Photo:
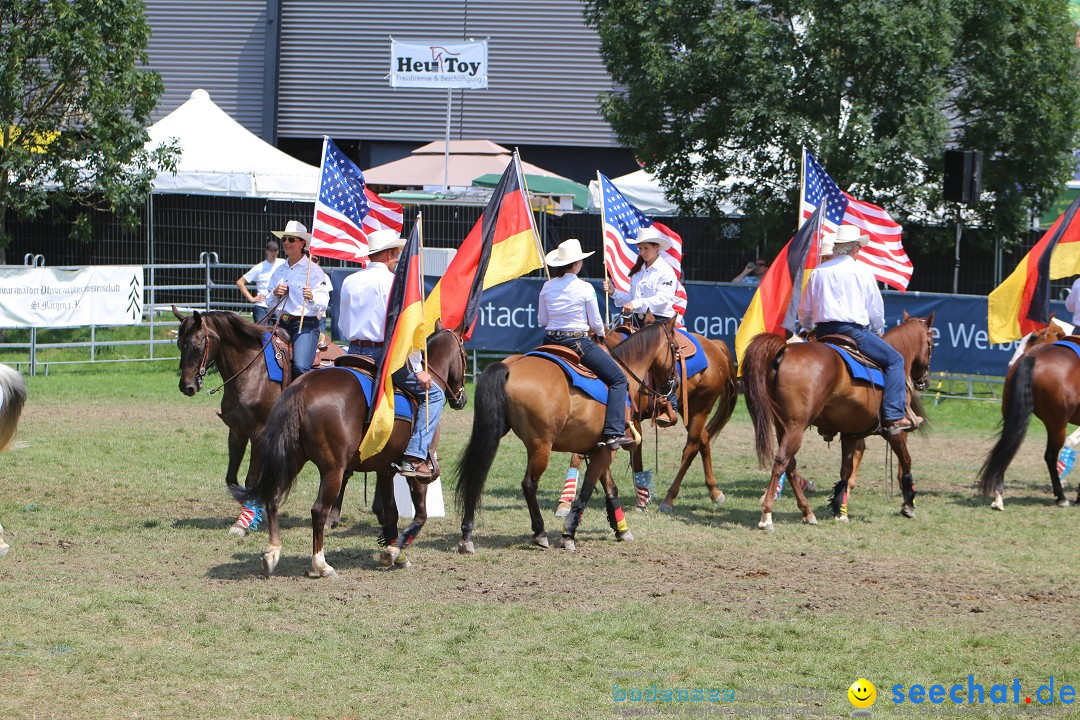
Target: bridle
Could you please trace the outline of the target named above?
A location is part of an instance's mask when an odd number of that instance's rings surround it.
[[[462,380],[460,388],[456,392],[451,389],[448,380],[432,369],[429,361],[427,372],[435,378],[443,389],[448,398],[451,398],[450,403],[452,407],[461,408],[466,401],[465,372],[467,365],[467,358],[462,339],[454,331],[447,329],[443,329],[440,333],[450,333],[456,342],[460,360],[462,372]]]
[[[671,357],[671,370],[666,389],[662,392],[656,390],[650,387],[643,379],[638,377],[613,351],[610,356],[615,360],[629,377],[638,383],[638,395],[644,394],[654,398],[669,398],[678,386],[678,372],[677,345],[672,338],[672,331],[665,324],[663,328]]]

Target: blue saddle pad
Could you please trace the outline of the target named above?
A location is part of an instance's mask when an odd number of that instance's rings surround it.
[[[708,359],[698,339],[684,329],[680,328],[678,330],[681,334],[692,342],[696,349],[696,353],[691,357],[686,359],[686,368],[687,378],[691,377],[705,370],[708,366]]]
[[[1062,341],[1057,341],[1051,344],[1055,345],[1069,348],[1080,357],[1080,346],[1072,342]]]
[[[268,377],[271,381],[279,383],[283,381],[283,373],[282,369],[277,362],[275,355],[275,349],[273,344],[270,340],[271,336],[271,332],[263,332],[263,338],[264,346],[263,351],[266,367],[267,367]]]
[[[588,379],[579,374],[574,368],[561,358],[546,352],[532,351],[524,354],[527,356],[541,357],[555,363],[564,371],[572,387],[577,388],[593,399],[602,404],[607,404],[608,388],[600,379]],[[630,404],[628,395],[626,405]]]
[[[374,381],[370,376],[355,369],[350,367],[340,367],[339,369],[347,370],[356,378],[360,385],[364,394],[366,401],[370,407],[372,400]],[[398,392],[395,392],[394,399],[394,407],[395,417],[412,422],[413,418],[412,413],[412,407],[410,401],[405,396]]]
[[[870,382],[877,387],[883,388],[884,384],[884,379],[882,371],[876,368],[871,368],[866,366],[859,362],[845,349],[829,343],[824,343],[840,354],[854,379]]]

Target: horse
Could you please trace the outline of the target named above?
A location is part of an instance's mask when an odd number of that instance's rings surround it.
[[[1068,332],[1055,322],[1054,312],[1050,316],[1050,321],[1047,326],[1033,331],[1019,341],[1017,349],[1009,363],[1009,367],[1013,366],[1028,350],[1042,344],[1052,343],[1063,339],[1068,336]]]
[[[791,480],[796,477],[796,455],[801,445],[806,428],[814,424],[827,439],[840,433],[843,460],[839,480],[834,487],[830,505],[835,519],[846,522],[849,481],[861,456],[861,439],[880,431],[880,392],[867,382],[852,380],[843,360],[836,351],[820,342],[787,344],[781,337],[762,333],[752,340],[743,359],[743,387],[754,428],[756,453],[763,468],[773,452],[771,431],[775,428],[778,445],[757,528],[773,531],[772,515],[778,480],[784,471]],[[925,390],[929,383],[930,362],[934,339],[932,329],[933,313],[927,318],[909,317],[905,310],[902,323],[886,332],[884,337],[903,357],[905,371],[915,391]],[[903,499],[901,515],[913,518],[915,494],[906,434],[885,435],[887,441],[899,460],[899,476]],[[790,482],[805,524],[818,524],[798,482]],[[923,415],[919,392],[911,392],[911,404],[917,414]]]
[[[521,488],[531,516],[533,544],[546,549],[549,545],[536,496],[538,483],[549,462],[551,451],[585,454],[590,460],[580,493],[567,518],[560,546],[571,551],[576,550],[575,537],[582,513],[600,477],[603,484],[609,521],[618,541],[633,541],[633,536],[627,528],[617,490],[608,470],[615,451],[597,446],[603,425],[605,406],[571,386],[562,368],[545,358],[517,354],[485,368],[475,388],[476,406],[469,442],[459,457],[455,471],[457,501],[463,512],[459,553],[474,554],[475,544],[472,535],[477,507],[502,437],[511,429],[525,445],[528,457]],[[652,324],[610,350],[628,377],[631,397],[642,392],[644,373],[673,382],[676,369],[674,340],[667,324]]]
[[[1064,443],[1069,423],[1080,424],[1080,358],[1071,348],[1053,344],[1042,344],[1031,348],[1009,369],[1005,380],[1002,399],[1002,426],[997,439],[980,470],[980,486],[983,496],[995,495],[991,507],[1003,511],[1004,474],[1023,442],[1032,412],[1042,421],[1048,435],[1044,455],[1053,488],[1056,506],[1069,507],[1069,502],[1065,495],[1057,467],[1058,454]],[[1070,336],[1065,342],[1075,345],[1080,344],[1080,337]],[[1080,492],[1076,501],[1080,504]]]
[[[211,311],[184,316],[173,306],[173,313],[181,321],[176,341],[180,351],[180,392],[190,397],[198,393],[209,368],[216,364],[224,381],[221,387],[223,395],[218,415],[228,428],[228,462],[225,479],[227,488],[238,486],[238,471],[250,442],[252,446],[252,460],[257,456],[256,443],[265,423],[289,378],[289,362],[285,362],[283,381],[270,380],[262,355],[267,342],[263,337],[271,328],[252,323],[231,312]],[[230,533],[242,536],[246,533],[246,525],[238,520],[230,529]],[[255,468],[249,461],[248,480],[253,477]]]
[[[356,376],[342,366],[306,373],[288,387],[269,415],[258,444],[257,471],[250,488],[229,487],[239,502],[259,501],[266,509],[269,532],[268,545],[262,556],[263,575],[272,576],[282,552],[279,511],[302,467],[310,460],[320,471],[320,487],[311,511],[313,542],[311,566],[317,576],[337,579],[337,571],[324,558],[324,531],[333,506],[339,500],[352,471],[377,473],[376,512],[382,527],[382,538],[387,544],[380,554],[380,565],[408,567],[405,548],[413,542],[426,521],[426,481],[410,480],[410,491],[415,510],[414,520],[399,536],[397,527],[398,517],[393,488],[394,467],[409,443],[412,423],[395,418],[391,437],[382,451],[361,461],[358,450],[365,433],[368,404]],[[452,409],[462,409],[468,401],[465,383],[467,362],[460,335],[437,324],[437,331],[428,338],[428,371],[442,387]],[[425,412],[421,403],[417,412]]]
[[[0,453],[12,448],[17,427],[26,399],[26,388],[24,379],[20,373],[6,365],[0,364]],[[0,524],[0,558],[8,554],[10,547],[3,541],[3,528]]]

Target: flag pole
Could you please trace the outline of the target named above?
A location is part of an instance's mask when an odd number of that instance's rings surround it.
[[[607,244],[604,237],[603,196],[603,188],[601,180],[601,173],[597,169],[597,183],[601,198],[601,238],[604,273],[604,281],[606,285],[609,283],[607,253]],[[610,318],[610,299],[605,291],[605,328],[610,327],[611,323]]]
[[[418,234],[419,246],[418,253],[421,308],[425,299],[424,294],[423,238],[422,221],[422,212],[418,212],[416,221]],[[430,388],[425,391],[425,427],[430,424]],[[424,346],[422,350],[422,356],[423,366],[426,370],[428,366],[427,343],[427,330],[425,326],[424,330],[425,334]]]
[[[309,239],[305,242],[308,255],[308,263],[306,271],[305,282],[304,287],[308,287],[310,283],[310,272],[313,256],[311,250],[311,240]],[[319,185],[321,188],[322,180],[322,175],[325,162],[328,138],[328,135],[324,135],[324,141],[322,155],[320,163],[320,176]],[[302,331],[304,320],[306,313],[306,304],[307,300],[304,296],[301,308],[300,317],[297,333],[298,335]],[[314,213],[311,227],[314,229],[315,214]],[[314,212],[317,213],[317,204]],[[318,337],[315,342],[318,343]]]
[[[525,194],[525,199],[529,208],[530,224],[539,255],[544,269],[546,278],[550,280],[550,273],[545,261],[544,263],[545,254],[533,220],[531,200],[524,174],[520,164],[520,157],[518,148],[516,146],[514,150],[513,160],[517,174]]]
[[[805,196],[806,154],[806,149],[802,146],[801,153],[800,182],[800,191],[797,206],[797,220],[796,231],[802,226],[802,201]]]

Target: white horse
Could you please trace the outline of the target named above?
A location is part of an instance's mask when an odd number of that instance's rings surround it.
[[[8,450],[12,445],[18,423],[26,398],[26,389],[25,382],[21,374],[6,365],[0,364],[0,452]],[[8,553],[10,547],[3,541],[3,528],[0,524],[0,558]]]

